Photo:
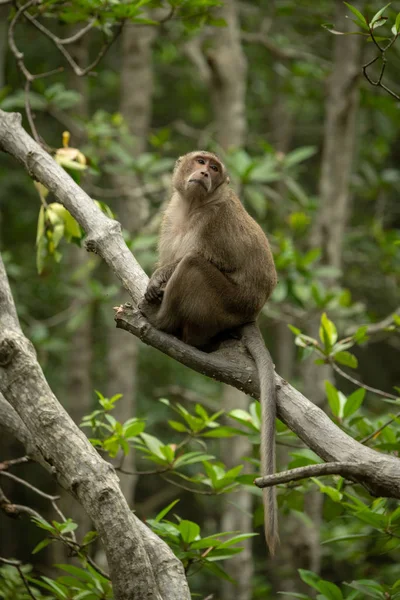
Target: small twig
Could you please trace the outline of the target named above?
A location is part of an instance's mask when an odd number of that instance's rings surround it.
[[[398,38],[399,34],[395,34],[388,44],[384,47],[381,47],[375,38],[373,31],[373,28],[369,27],[369,32],[372,40],[379,52],[379,54],[363,66],[362,69],[364,76],[370,84],[376,87],[380,87],[393,97],[400,101],[400,96],[393,91],[384,84],[382,82],[383,77],[385,70],[387,62],[386,53]],[[372,65],[379,59],[382,61],[381,69],[377,80],[373,81],[369,75],[367,69]]]
[[[33,593],[30,588],[29,584],[23,572],[20,564],[14,566],[17,569],[23,583],[30,597],[34,600],[36,600],[36,599]]]
[[[70,37],[62,39],[63,38],[57,38],[59,39],[59,43],[63,45],[68,45],[77,41],[86,34],[89,30],[93,28],[94,24],[96,23],[97,17],[94,17],[84,27]]]
[[[31,83],[32,79],[28,79],[27,77],[24,90],[25,94],[25,110],[30,128],[32,132],[33,136],[38,143],[41,143],[40,137],[36,128],[31,108],[30,100],[29,95],[30,97],[30,91]]]
[[[114,34],[107,43],[106,42],[100,50],[96,59],[86,68],[81,70],[81,76],[88,74],[95,68],[106,53],[122,32],[125,23],[123,20],[118,26]]]
[[[390,399],[397,400],[400,398],[395,395],[370,386],[361,382],[345,372],[332,360],[329,361],[335,371],[345,378],[350,381],[354,384],[380,396]]]
[[[394,318],[393,320],[394,315],[400,314],[400,306],[399,306],[387,316],[381,320],[375,323],[366,324],[365,326],[367,327],[366,334],[370,335],[374,335],[379,333],[383,331],[394,324]],[[359,325],[357,326],[348,328],[345,332],[351,336],[360,328],[364,325]]]
[[[31,462],[31,458],[27,456],[23,456],[15,459],[5,460],[7,461],[0,462],[0,471],[5,470],[12,466],[26,463]]]
[[[6,565],[12,566],[16,567],[17,565],[22,564],[18,561],[10,559],[6,559],[2,557],[0,557],[0,562]]]
[[[189,487],[170,479],[166,476],[162,476],[162,480],[163,479],[172,485],[189,492],[197,494],[210,496],[211,495],[215,496],[220,494],[211,490],[202,490],[196,489]]]
[[[175,6],[171,6],[169,11],[167,15],[164,17],[158,20],[158,24],[160,25],[163,24],[172,18],[175,12],[176,8]]]
[[[2,563],[6,565],[12,566],[16,568],[27,591],[29,595],[33,600],[37,600],[33,594],[31,590],[28,582],[26,579],[21,567],[22,565],[21,561],[7,559],[0,557],[0,563]]]
[[[89,564],[102,576],[108,580],[111,581],[111,578],[109,574],[103,570],[101,568],[90,556],[86,555],[85,556],[85,557]]]
[[[312,477],[316,477],[324,475],[339,475],[351,478],[362,475],[364,467],[363,463],[347,462],[330,462],[332,463],[315,464],[284,471],[276,474],[256,478],[254,482],[259,488],[271,487],[276,485],[290,482]]]
[[[142,475],[159,475],[169,471],[171,471],[171,467],[166,468],[161,470],[137,471],[128,470],[121,467],[115,466],[115,470],[124,474],[131,475],[139,476]]]
[[[15,28],[18,21],[22,15],[26,16],[25,12],[32,6],[37,3],[38,0],[29,0],[27,3],[18,9],[9,26],[8,35],[9,47],[14,55],[19,69],[20,69],[26,80],[24,91],[25,91],[25,109],[28,121],[33,135],[36,141],[42,145],[43,145],[35,125],[29,97],[30,93],[31,84],[34,80],[52,75],[64,69],[60,68],[39,74],[33,74],[29,71],[24,62],[24,55],[17,47],[15,42],[14,33]]]
[[[61,510],[57,505],[55,501],[51,501],[52,506],[56,513],[57,513],[61,520],[61,522],[66,522],[67,520],[65,516]],[[70,531],[69,533],[73,542],[77,543],[76,537],[74,531]]]
[[[85,558],[92,567],[101,575],[105,578],[109,580],[111,580],[111,578],[109,574],[101,569],[93,559],[89,556],[85,554]],[[67,546],[74,549],[74,552],[78,551],[78,552],[82,549],[82,545],[75,541],[72,541],[67,538],[63,535],[62,534],[61,538]]]
[[[18,66],[24,75],[27,80],[32,81],[32,74],[28,70],[25,65],[23,59],[23,53],[19,51],[16,45],[14,37],[14,30],[18,21],[25,11],[27,10],[37,2],[37,0],[30,0],[25,4],[19,8],[11,21],[8,32],[8,36],[9,46],[16,59]]]
[[[400,416],[400,412],[398,412],[394,417],[389,420],[376,430],[369,435],[364,438],[360,440],[360,443],[364,444],[379,434],[388,426],[398,419]]]
[[[53,502],[59,499],[61,497],[59,496],[55,496],[47,494],[26,481],[18,477],[13,474],[6,471],[0,471],[0,476],[5,476],[27,487],[39,495]]]

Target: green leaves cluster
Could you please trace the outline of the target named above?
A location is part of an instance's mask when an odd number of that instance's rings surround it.
[[[365,342],[368,338],[367,334],[368,326],[362,326],[351,336],[338,340],[337,328],[333,322],[327,316],[324,312],[321,317],[319,332],[319,341],[309,336],[302,333],[301,330],[289,324],[290,329],[295,335],[295,344],[300,347],[308,351],[303,355],[306,356],[315,351],[323,357],[316,360],[316,364],[325,364],[332,361],[345,366],[355,369],[358,365],[357,358],[347,350],[359,343]]]
[[[230,581],[232,580],[218,562],[233,557],[244,549],[236,544],[257,535],[253,533],[239,534],[235,532],[224,532],[202,537],[200,527],[194,522],[181,519],[175,514],[176,523],[164,518],[178,502],[177,499],[164,509],[153,519],[147,520],[148,524],[156,534],[163,538],[173,550],[177,557],[182,561],[187,572],[196,571],[201,567],[217,576]],[[228,536],[233,536],[228,539],[224,539]]]
[[[400,579],[392,586],[381,584],[373,580],[363,579],[345,583],[341,588],[335,584],[323,579],[315,573],[307,570],[299,569],[300,578],[308,585],[319,593],[316,597],[319,600],[364,600],[368,598],[373,598],[377,600],[399,600],[400,596]],[[309,596],[305,594],[289,593],[286,595],[303,600],[310,600],[315,596]]]

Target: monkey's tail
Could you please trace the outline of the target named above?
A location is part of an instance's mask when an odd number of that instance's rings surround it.
[[[260,450],[262,475],[275,474],[275,434],[276,400],[275,373],[274,365],[269,352],[265,345],[262,335],[256,323],[250,323],[241,327],[241,333],[242,339],[256,364],[260,382],[260,397],[262,421],[261,432],[261,445]],[[278,527],[278,513],[275,486],[263,488],[263,497],[266,541],[271,555],[274,555],[276,547],[279,542]]]

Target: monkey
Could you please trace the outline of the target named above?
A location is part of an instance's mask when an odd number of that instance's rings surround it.
[[[151,277],[139,308],[151,324],[158,329],[174,335],[186,343],[203,350],[222,333],[236,330],[253,358],[259,374],[262,415],[260,447],[262,474],[273,474],[275,470],[275,435],[276,393],[273,362],[255,320],[277,283],[277,274],[269,243],[262,229],[249,214],[232,188],[226,168],[216,154],[204,151],[193,151],[177,159],[172,176],[172,194],[164,214],[158,246],[159,258],[157,267]],[[274,554],[278,541],[277,508],[275,487],[263,488],[263,496],[266,540],[270,553]]]

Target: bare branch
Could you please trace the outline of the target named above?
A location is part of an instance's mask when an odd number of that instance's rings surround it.
[[[59,38],[59,43],[63,45],[68,45],[76,42],[84,36],[87,32],[91,30],[96,22],[97,18],[98,17],[93,17],[95,18],[90,19],[88,23],[81,29],[71,36],[67,38]]]
[[[14,504],[6,497],[1,487],[0,488],[0,509],[8,516],[14,518],[19,516],[22,514],[26,514],[30,516],[30,517],[41,518],[40,514],[33,509],[27,506],[20,505]]]
[[[369,435],[364,438],[359,442],[363,444],[364,444],[371,440],[372,439],[376,438],[386,427],[390,425],[398,419],[400,418],[400,412],[398,412],[394,417],[388,420],[381,426]]]
[[[361,382],[344,371],[332,360],[330,363],[335,371],[343,377],[354,384],[377,395],[390,399],[397,400],[399,399],[399,396],[392,394],[370,386]]]
[[[375,38],[374,34],[373,27],[369,26],[369,32],[372,40],[379,52],[380,53],[371,60],[362,66],[362,69],[364,76],[371,85],[376,87],[380,87],[386,91],[390,95],[400,101],[400,96],[393,91],[385,85],[382,81],[386,66],[387,62],[386,53],[396,41],[400,33],[396,33],[385,47],[381,47]],[[372,80],[368,73],[368,68],[379,60],[381,61],[381,67],[380,72],[376,81]]]
[[[52,501],[58,500],[60,496],[54,496],[47,494],[38,488],[23,479],[18,477],[11,473],[6,471],[0,471],[0,476],[4,476],[13,480],[18,483],[27,487],[33,491],[40,496]]]
[[[108,41],[104,43],[95,60],[88,66],[84,68],[79,66],[68,51],[64,47],[65,45],[77,40],[92,28],[95,20],[89,23],[85,32],[85,28],[67,40],[62,40],[36,19],[27,12],[24,12],[24,17],[52,42],[67,61],[77,76],[84,76],[97,66],[101,59],[116,39],[121,32],[123,27],[123,22],[117,26],[116,30],[113,36],[110,37]],[[38,0],[30,0],[31,3],[35,3]]]
[[[332,462],[330,463],[309,465],[258,478],[254,482],[258,487],[263,488],[268,487],[312,477],[317,477],[325,475],[340,475],[348,478],[356,482],[364,472],[368,473],[368,466],[361,463],[347,462]]]
[[[400,315],[400,306],[399,306],[387,316],[381,320],[375,323],[369,323],[364,325],[367,327],[366,334],[370,336],[374,336],[379,334],[386,333],[385,329],[386,330],[394,325],[394,315]],[[355,326],[349,327],[346,331],[346,335],[352,336],[359,328],[363,326],[362,324]],[[391,330],[389,333],[393,333]]]
[[[9,469],[9,467],[20,464],[24,464],[29,463],[31,459],[27,456],[25,456],[14,459],[7,460],[0,462],[0,471]]]
[[[17,569],[23,583],[30,597],[34,600],[36,600],[36,598],[31,590],[28,582],[22,570],[22,565],[20,561],[13,560],[7,559],[0,557],[0,563],[11,566],[15,567]]]

